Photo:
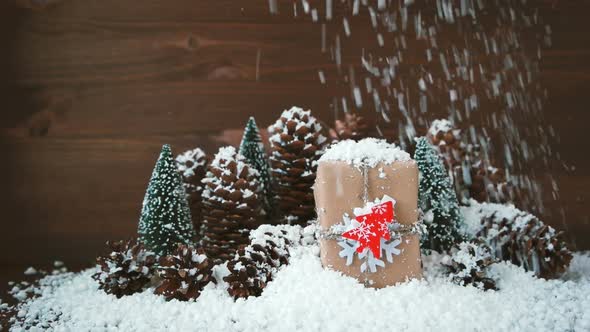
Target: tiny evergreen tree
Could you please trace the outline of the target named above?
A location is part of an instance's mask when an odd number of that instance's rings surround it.
[[[436,151],[428,142],[426,138],[422,137],[417,139],[417,143],[414,158],[416,161],[420,172],[419,189],[419,203],[420,207],[425,214],[425,223],[427,227],[428,235],[424,236],[422,240],[422,245],[423,249],[432,249],[440,252],[447,251],[452,248],[454,244],[460,243],[465,239],[462,230],[463,218],[459,208],[458,201],[454,190],[452,184],[443,164]]]
[[[260,180],[263,186],[263,193],[264,199],[263,206],[265,211],[270,212],[270,207],[272,196],[271,180],[268,159],[266,155],[258,127],[257,126],[254,117],[250,117],[245,127],[243,136],[239,148],[239,154],[245,157],[247,163],[259,172],[260,176]]]
[[[154,169],[145,195],[138,229],[139,239],[148,249],[160,255],[166,255],[176,249],[178,244],[190,244],[195,236],[195,231],[192,225],[190,211],[184,186],[169,145],[164,145]]]

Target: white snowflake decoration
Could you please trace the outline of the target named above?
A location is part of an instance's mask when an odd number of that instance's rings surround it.
[[[385,262],[381,259],[375,258],[372,252],[367,248],[358,254],[357,250],[360,245],[358,241],[343,238],[337,242],[342,249],[339,253],[340,258],[346,258],[346,265],[349,266],[353,263],[355,255],[360,259],[365,261],[361,264],[360,268],[363,273],[367,271],[374,273],[377,271],[377,267],[385,267]],[[398,247],[402,242],[400,237],[391,230],[398,225],[392,222],[393,227],[383,223],[380,230],[383,230],[384,226],[392,235],[392,239],[387,241],[381,237],[380,244],[382,255],[386,259],[389,264],[394,262],[394,256],[400,255],[402,251]],[[372,225],[368,225],[361,223],[345,214],[343,217],[343,223],[338,225],[333,226],[333,230],[341,232],[353,231],[365,238],[373,234]],[[395,200],[390,197],[385,195],[381,200],[377,199],[373,202],[369,202],[364,208],[355,208],[353,213],[357,216],[366,214],[374,206],[391,200],[395,206]],[[380,213],[382,214],[386,212],[384,208]],[[379,210],[375,211],[379,213]]]

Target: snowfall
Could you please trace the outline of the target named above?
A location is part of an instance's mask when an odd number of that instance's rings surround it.
[[[202,331],[468,331],[590,331],[590,253],[576,253],[567,273],[559,280],[539,279],[520,268],[508,263],[498,263],[491,266],[491,276],[497,280],[499,291],[484,291],[470,286],[464,287],[451,283],[440,268],[441,255],[435,254],[424,257],[424,280],[413,280],[383,289],[366,288],[354,279],[321,266],[318,246],[314,242],[292,247],[290,263],[278,271],[261,296],[234,301],[223,288],[223,284],[209,284],[196,302],[167,301],[153,294],[153,289],[119,299],[98,289],[98,284],[91,278],[94,268],[78,273],[61,273],[44,277],[36,290],[40,297],[23,301],[17,309],[16,320],[10,330],[97,331],[150,331],[173,330]],[[293,235],[301,232],[300,226],[285,226]]]

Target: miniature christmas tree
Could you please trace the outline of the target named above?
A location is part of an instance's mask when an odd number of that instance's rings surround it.
[[[463,220],[456,195],[444,166],[436,151],[428,142],[426,138],[422,137],[417,139],[416,149],[414,158],[417,162],[420,174],[419,187],[419,203],[420,207],[425,214],[425,221],[429,235],[422,237],[422,249],[430,249],[438,251],[447,251],[455,244],[462,242],[464,239],[461,229],[462,229]]]
[[[190,244],[195,236],[195,231],[191,221],[191,216],[184,186],[169,145],[164,145],[154,169],[143,203],[138,232],[140,241],[150,250],[159,255],[165,255],[176,249],[178,244]]]
[[[239,149],[239,154],[245,157],[248,164],[249,164],[259,172],[260,177],[259,179],[263,186],[264,206],[265,211],[270,211],[270,206],[272,197],[271,182],[268,160],[264,148],[260,134],[257,126],[254,117],[250,117],[245,128],[242,140]]]

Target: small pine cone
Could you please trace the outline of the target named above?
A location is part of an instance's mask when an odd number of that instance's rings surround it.
[[[487,270],[488,266],[496,262],[491,249],[481,241],[473,241],[471,242],[463,242],[454,247],[451,251],[451,256],[442,264],[446,266],[452,281],[462,286],[471,285],[484,290],[497,290],[495,282],[492,278],[487,277]]]
[[[344,119],[337,119],[335,122],[335,126],[334,137],[331,137],[335,140],[344,140],[351,139],[357,141],[369,137],[370,128],[368,123],[364,117],[359,115],[355,113],[345,113]]]
[[[189,204],[191,212],[191,216],[194,227],[197,234],[201,233],[200,231],[202,223],[201,206],[201,197],[203,189],[201,181],[205,177],[208,160],[204,152],[199,147],[192,150],[189,150],[177,156],[176,161],[179,172],[182,174],[185,187],[188,197]]]
[[[130,295],[141,291],[145,285],[149,283],[155,272],[156,255],[150,251],[146,251],[142,244],[138,243],[134,240],[125,241],[106,242],[112,252],[107,256],[97,258],[97,266],[100,270],[92,277],[100,283],[99,288],[104,290],[107,293],[112,294],[119,298],[126,295]]]
[[[248,235],[250,230],[257,228],[264,219],[264,212],[262,208],[263,200],[263,193],[258,171],[246,163],[244,157],[238,154],[233,146],[220,149],[208,169],[207,175],[202,182],[205,187],[202,194],[203,214],[203,238],[202,243],[210,257],[214,259],[226,260],[233,256],[240,245],[248,244]]]
[[[521,266],[526,270],[534,272],[537,276],[549,279],[558,277],[566,271],[572,258],[572,254],[562,238],[563,233],[545,224],[535,216],[511,206],[496,204],[478,204],[473,201],[472,206],[464,208],[467,213],[480,217],[481,223],[476,233],[472,235],[482,239],[485,243],[491,247],[499,259],[509,261],[516,265]]]
[[[435,120],[428,131],[427,136],[432,145],[438,148],[442,155],[446,165],[449,167],[460,166],[466,155],[466,148],[465,143],[462,142],[461,131],[457,129],[447,120]]]
[[[267,283],[271,281],[274,273],[279,267],[288,263],[288,250],[284,247],[280,247],[272,239],[264,239],[264,240],[253,241],[253,243],[240,249],[234,259],[229,261],[227,267],[231,273],[223,278],[229,284],[228,293],[235,298],[246,298],[250,296],[260,296]],[[272,233],[266,233],[267,236],[272,236]]]
[[[312,116],[310,111],[305,111],[300,108],[294,107],[289,110],[285,110],[275,124],[269,127],[271,153],[270,158],[272,176],[274,180],[273,186],[275,193],[274,201],[277,206],[276,217],[283,223],[291,223],[304,224],[315,217],[315,206],[312,188],[316,177],[317,162],[328,142],[324,127]]]
[[[193,247],[180,244],[178,248],[174,253],[160,258],[158,273],[162,280],[161,284],[155,289],[155,294],[162,295],[168,300],[176,299],[183,301],[193,300],[199,297],[202,290],[209,282],[214,281],[212,274],[212,269],[213,265],[202,248],[196,249]]]

